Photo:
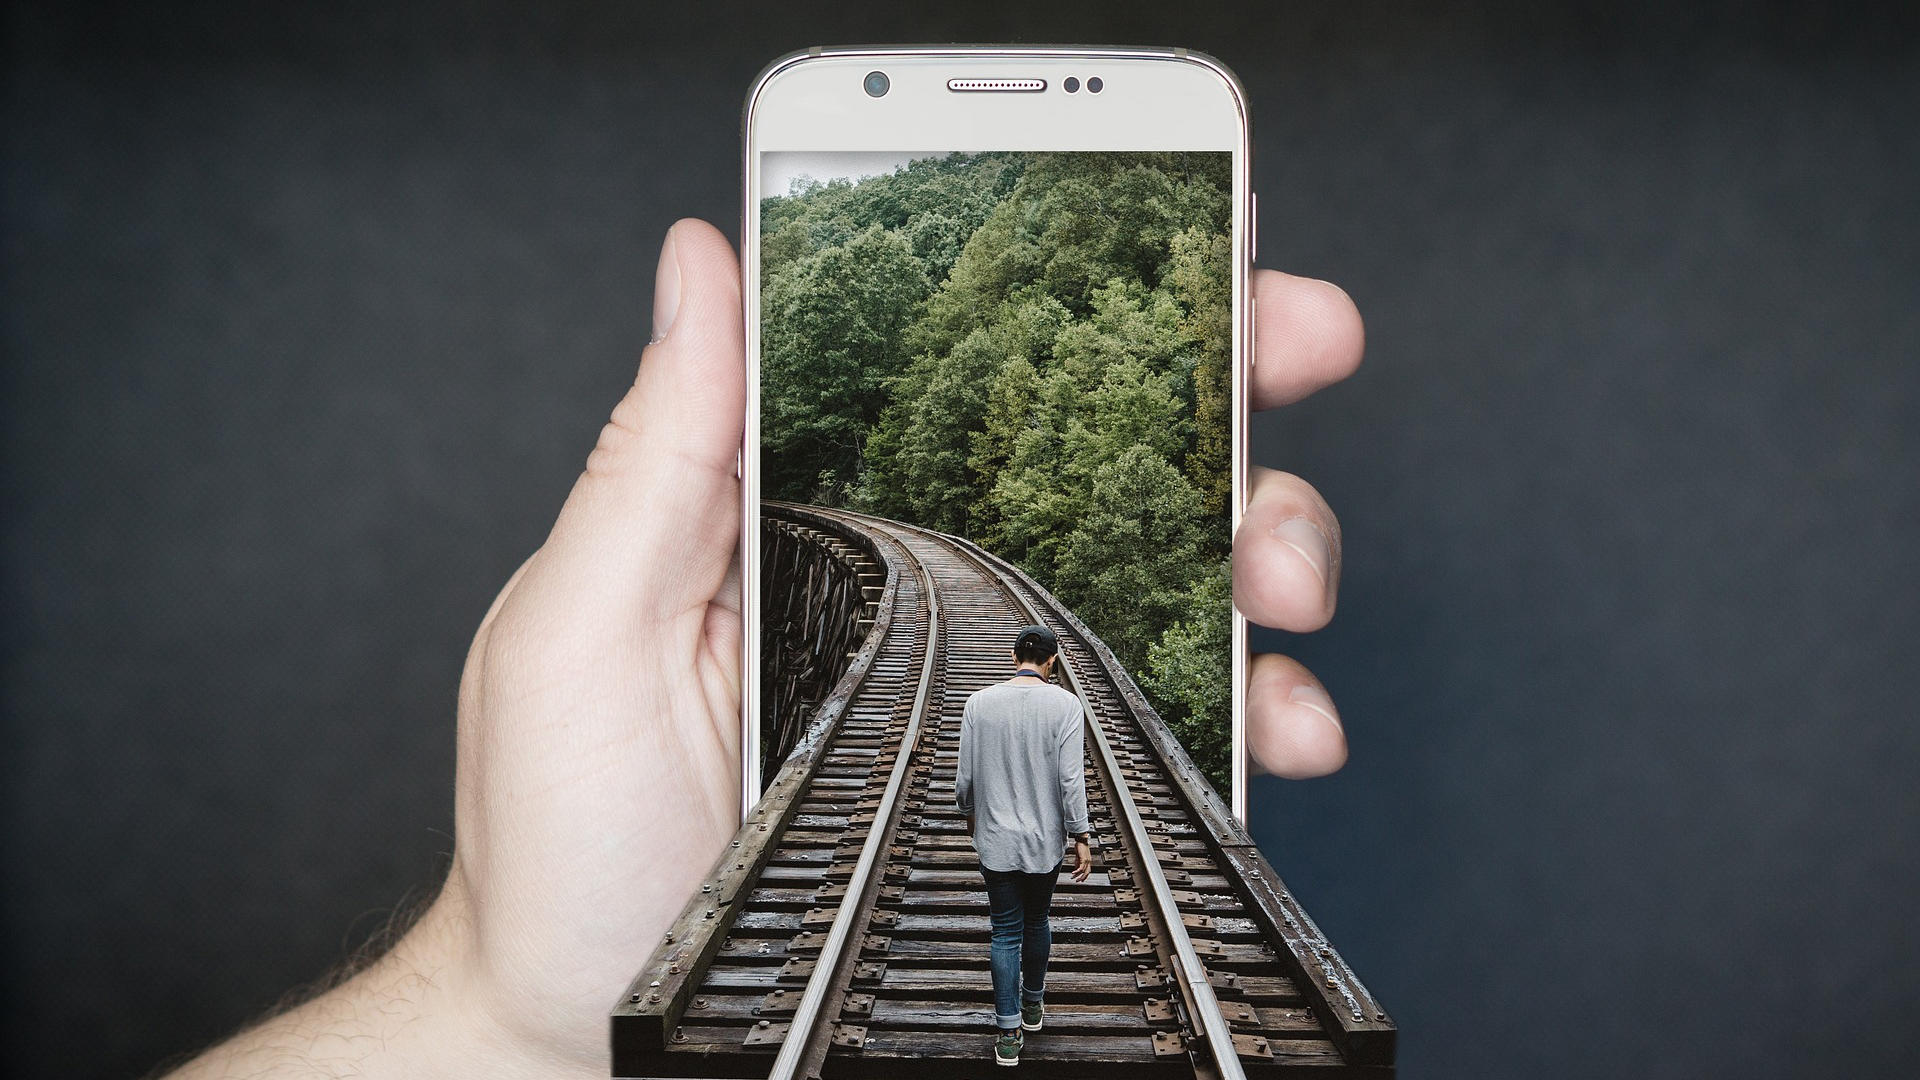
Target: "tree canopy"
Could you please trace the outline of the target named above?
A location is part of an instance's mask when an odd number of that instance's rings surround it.
[[[862,181],[803,182],[762,202],[761,464],[766,497],[857,508],[967,536],[1019,564],[1073,608],[1130,669],[1217,788],[1229,783],[1231,685],[1229,556],[1231,295],[1229,157],[1224,153],[960,153],[916,162]]]

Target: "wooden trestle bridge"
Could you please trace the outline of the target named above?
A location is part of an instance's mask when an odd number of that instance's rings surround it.
[[[1047,624],[1061,640],[1063,684],[1085,703],[1094,872],[1081,884],[1063,874],[1055,895],[1045,1030],[1028,1035],[1019,1068],[1043,1077],[1263,1077],[1300,1066],[1316,1077],[1392,1075],[1395,1041],[1393,1023],[1309,918],[1107,648],[1045,590],[1015,567],[960,538],[844,510],[766,503],[763,529],[803,543],[855,588],[841,619],[861,635],[757,806],[611,1015],[614,1075],[622,1077],[951,1077],[994,1075],[987,902],[965,821],[952,800],[960,716],[967,695],[1009,675],[1007,652],[1019,625]]]

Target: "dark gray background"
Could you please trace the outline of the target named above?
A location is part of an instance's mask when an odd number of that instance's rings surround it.
[[[5,191],[4,1046],[23,1074],[122,1077],[219,1036],[338,960],[409,893],[432,886],[449,846],[453,695],[469,635],[508,572],[539,542],[646,340],[656,244],[673,217],[701,214],[737,234],[739,102],[763,62],[800,44],[898,40],[1073,40],[1190,44],[1236,67],[1253,98],[1263,262],[1344,283],[1370,324],[1368,365],[1351,383],[1256,424],[1256,458],[1309,475],[1343,516],[1348,546],[1340,616],[1326,633],[1284,642],[1324,676],[1345,713],[1355,759],[1337,779],[1256,789],[1257,832],[1275,863],[1401,1024],[1406,1076],[1893,1076],[1919,1055],[1916,878],[1920,329],[1920,82],[1911,17],[1868,10],[1486,6],[1440,14],[1420,4],[1057,6],[1022,1],[913,17],[903,4],[768,8],[467,4],[442,17],[358,4],[53,5],[10,12]]]

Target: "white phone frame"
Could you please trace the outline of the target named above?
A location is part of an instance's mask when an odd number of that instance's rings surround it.
[[[1216,59],[1191,50],[1078,46],[948,45],[806,49],[780,58],[764,69],[747,97],[744,118],[742,273],[748,392],[741,462],[742,713],[740,755],[743,820],[761,798],[759,650],[759,250],[760,154],[769,151],[889,151],[893,152],[1135,150],[1223,151],[1232,153],[1232,221],[1231,530],[1237,536],[1245,505],[1248,380],[1253,359],[1253,301],[1250,288],[1254,215],[1250,178],[1250,132],[1245,94],[1237,78]],[[1237,607],[1232,612],[1232,814],[1245,825],[1247,778],[1245,707],[1248,625]],[[949,78],[1044,79],[1042,92],[955,92],[946,87]],[[882,98],[866,95],[861,80],[872,70],[885,71],[892,85]],[[1069,75],[1082,80],[1083,90],[1069,95],[1060,88]],[[1084,89],[1088,77],[1099,77],[1105,85],[1098,95]]]

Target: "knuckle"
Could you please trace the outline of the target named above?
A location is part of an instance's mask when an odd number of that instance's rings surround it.
[[[619,473],[633,455],[635,445],[640,441],[639,406],[630,393],[616,406],[607,422],[603,425],[595,444],[588,456],[585,471],[590,476],[609,476]]]

